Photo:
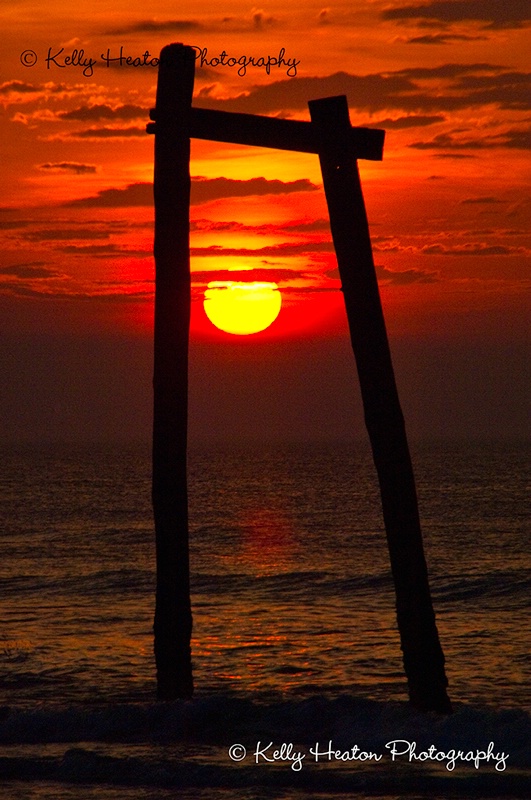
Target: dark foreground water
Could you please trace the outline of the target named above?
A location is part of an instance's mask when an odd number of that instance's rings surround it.
[[[394,613],[394,600],[375,475],[367,448],[357,445],[192,451],[190,455],[191,554],[194,621],[193,653],[197,695],[189,702],[156,704],[152,642],[154,554],[149,451],[140,447],[27,449],[3,455],[0,593],[0,797],[113,800],[117,798],[234,798],[431,797],[526,797],[526,751],[529,745],[529,642],[528,449],[522,445],[423,445],[412,448],[434,604],[456,713],[447,718],[416,714],[409,709]]]

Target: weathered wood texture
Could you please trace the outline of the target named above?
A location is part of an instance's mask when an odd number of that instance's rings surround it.
[[[424,555],[415,483],[402,412],[400,406],[373,260],[368,224],[357,165],[354,158],[336,145],[336,139],[350,124],[346,98],[342,96],[309,102],[312,123],[321,133],[320,163],[352,342],[360,383],[365,418],[380,486],[384,519],[396,594],[397,618],[411,702],[418,708],[446,713],[452,709],[446,692],[447,682],[444,667],[444,658],[438,636],[429,588],[427,568]]]
[[[311,122],[281,119],[263,116],[204,109],[192,108],[189,120],[188,135],[193,138],[205,139],[240,144],[311,153],[319,153],[319,143],[315,128]],[[382,160],[385,130],[356,127],[350,127],[337,133],[334,145],[349,152],[357,159]],[[148,133],[157,133],[159,123],[149,123],[146,128]],[[150,114],[153,119],[160,120],[159,111],[156,107]]]
[[[158,698],[167,700],[192,696],[191,644],[192,620],[189,579],[187,471],[188,355],[190,312],[189,208],[190,204],[190,143],[187,131],[193,91],[195,58],[193,48],[170,44],[161,51],[156,102],[159,125],[155,139],[154,193],[155,203],[155,291],[153,465],[152,499],[155,523],[157,573],[156,602],[154,626]]]

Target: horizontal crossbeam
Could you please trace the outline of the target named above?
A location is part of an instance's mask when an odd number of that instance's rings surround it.
[[[263,116],[196,108],[191,108],[189,137],[229,143],[311,153],[319,153],[323,148],[322,135],[311,122],[292,120]],[[385,130],[357,127],[351,127],[347,131],[339,133],[334,137],[333,146],[357,159],[382,160]],[[148,124],[146,129],[148,133],[155,134],[168,124],[174,128],[176,121],[160,119],[156,109],[151,109],[150,118],[156,121]]]

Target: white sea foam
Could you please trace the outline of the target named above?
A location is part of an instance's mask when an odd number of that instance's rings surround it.
[[[389,704],[346,696],[332,698],[320,695],[302,700],[261,700],[216,694],[172,703],[118,705],[98,708],[43,708],[21,711],[4,709],[0,724],[1,768],[4,779],[31,782],[86,783],[185,789],[209,786],[213,789],[267,787],[287,790],[304,788],[342,794],[347,791],[392,792],[398,780],[403,794],[430,791],[444,795],[446,790],[467,797],[491,796],[494,787],[499,795],[521,797],[523,782],[531,764],[526,746],[531,734],[530,717],[523,711],[460,707],[450,716],[416,713],[404,703]],[[391,758],[390,742],[415,742],[417,753],[436,749],[438,753],[492,751],[507,754],[503,775],[486,759],[477,767],[469,757],[457,764],[451,775],[440,760]],[[237,742],[247,756],[232,759],[230,752]],[[300,770],[291,769],[293,752],[302,756]],[[360,753],[373,753],[380,758],[359,757]],[[268,757],[253,758],[257,750]],[[315,760],[316,744],[320,759]],[[396,744],[395,752],[405,750]]]

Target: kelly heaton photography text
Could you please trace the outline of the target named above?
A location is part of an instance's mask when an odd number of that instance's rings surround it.
[[[115,67],[158,67],[160,59],[147,49],[140,55],[126,53],[124,46],[113,49],[109,48],[98,56],[90,55],[82,48],[69,49],[59,46],[49,46],[43,60],[47,70],[71,68],[77,68],[85,78],[92,78],[97,65],[107,68]],[[295,77],[301,61],[294,57],[285,58],[286,49],[281,47],[276,55],[231,55],[223,49],[218,55],[210,55],[207,47],[192,46],[196,53],[197,67],[221,67],[235,69],[240,77],[245,77],[248,68],[264,69],[268,76],[282,70],[288,77]],[[35,67],[39,62],[39,55],[34,49],[28,48],[21,51],[20,58],[22,65],[28,68]]]
[[[472,764],[477,771],[482,765],[492,764],[499,773],[506,769],[509,754],[504,752],[495,752],[495,743],[491,741],[485,750],[475,749],[466,750],[456,749],[440,750],[434,743],[424,750],[414,741],[396,739],[386,743],[385,748],[390,752],[378,753],[363,750],[357,744],[347,749],[335,747],[331,739],[326,743],[317,742],[305,752],[299,746],[292,743],[284,743],[277,745],[272,742],[258,741],[251,752],[243,745],[238,743],[231,745],[228,752],[232,761],[243,762],[248,756],[253,758],[255,764],[287,764],[295,771],[302,771],[304,759],[309,763],[354,762],[379,762],[389,757],[391,761],[422,762],[432,761],[442,763],[450,773],[458,766]]]

